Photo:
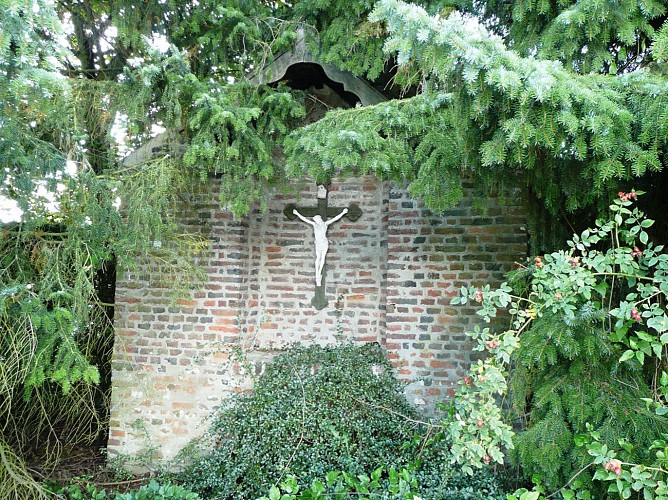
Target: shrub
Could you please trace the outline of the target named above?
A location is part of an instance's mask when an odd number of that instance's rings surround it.
[[[346,345],[334,348],[299,347],[277,356],[249,394],[233,397],[216,412],[206,435],[190,447],[179,459],[189,464],[176,478],[204,497],[244,499],[261,497],[290,476],[295,476],[302,491],[312,486],[313,482],[340,470],[354,478],[382,466],[384,470],[410,468],[417,481],[426,485],[424,498],[477,498],[470,496],[439,496],[438,490],[446,488],[453,475],[449,465],[450,455],[442,452],[444,442],[437,442],[420,455],[427,425],[419,423],[419,417],[408,404],[380,347],[374,343],[361,346]],[[493,497],[481,494],[480,499]]]
[[[592,460],[587,448],[576,446],[580,435],[593,428],[603,444],[612,449],[625,439],[633,443],[628,460],[648,460],[648,450],[659,436],[657,429],[667,429],[668,422],[642,400],[653,401],[658,395],[655,375],[665,361],[662,343],[667,343],[664,303],[667,281],[668,257],[650,243],[645,229],[653,224],[636,208],[631,207],[636,194],[622,193],[611,207],[613,218],[609,221],[598,221],[596,227],[585,231],[568,242],[569,250],[552,253],[535,262],[526,275],[533,307],[537,314],[532,325],[527,329],[513,358],[515,366],[510,381],[513,403],[518,412],[528,414],[528,426],[514,438],[516,460],[529,475],[540,474],[547,489],[557,489]],[[581,478],[584,488],[592,474],[584,474]]]
[[[179,485],[172,484],[168,482],[159,483],[153,479],[148,485],[143,486],[135,492],[130,492],[119,494],[113,497],[116,500],[169,500],[196,500],[200,498],[197,494]]]
[[[76,484],[63,488],[59,488],[54,491],[56,498],[65,498],[69,500],[103,500],[107,499],[112,500],[197,500],[200,498],[197,494],[182,487],[168,482],[159,482],[152,479],[149,484],[143,486],[136,491],[122,493],[100,489],[94,485],[90,484],[85,486]]]
[[[232,398],[219,408],[204,439],[194,445],[195,462],[179,476],[188,486],[204,495],[226,498],[256,498],[266,492],[268,488],[288,475],[297,476],[305,485],[333,470],[343,470],[356,475],[383,465],[406,465],[409,456],[404,449],[419,429],[416,424],[407,420],[404,415],[415,419],[415,414],[406,401],[378,345],[357,346],[347,345],[338,348],[298,347],[276,357],[256,384],[251,394]]]
[[[392,468],[385,478],[381,466],[368,475],[363,474],[356,477],[347,473],[329,472],[322,481],[314,479],[308,488],[301,489],[296,477],[292,476],[278,486],[272,486],[267,497],[263,497],[257,500],[323,500],[327,498],[343,499],[348,497],[361,498],[371,497],[380,499],[413,500],[418,496],[416,492],[417,482],[406,468],[398,472]]]

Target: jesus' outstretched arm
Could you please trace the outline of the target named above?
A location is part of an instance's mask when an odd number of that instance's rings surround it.
[[[328,226],[333,223],[337,221],[343,217],[344,215],[348,213],[348,209],[346,208],[344,208],[338,215],[333,218],[326,221],[325,224]]]
[[[296,210],[298,209],[293,209],[293,214],[297,216],[300,220],[313,226],[315,226],[315,222],[310,219],[305,217]]]

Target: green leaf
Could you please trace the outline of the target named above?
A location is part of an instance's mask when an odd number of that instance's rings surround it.
[[[610,473],[607,471],[603,469],[597,469],[593,477],[594,480],[606,480],[610,479]]]
[[[325,490],[325,486],[321,481],[317,480],[313,480],[312,484],[311,485],[311,489],[314,495],[317,496],[321,495]]]
[[[619,360],[619,362],[623,362],[628,360],[634,357],[635,355],[635,351],[631,350],[626,350],[622,355]]]
[[[575,434],[574,437],[574,441],[576,446],[580,447],[590,442],[590,439],[588,434]]]
[[[326,482],[327,486],[330,486],[334,484],[337,480],[339,476],[339,472],[333,471],[331,471],[326,474]]]
[[[594,286],[594,288],[601,297],[605,297],[608,288],[608,284],[604,281],[601,282]]]
[[[281,493],[278,487],[274,485],[270,488],[269,497],[270,500],[281,500]]]

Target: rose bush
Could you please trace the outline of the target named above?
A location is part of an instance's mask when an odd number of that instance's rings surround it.
[[[628,499],[634,490],[650,498],[665,498],[666,462],[665,436],[668,388],[668,316],[665,309],[668,290],[668,255],[650,242],[647,230],[653,223],[634,205],[640,193],[619,193],[610,208],[610,220],[602,220],[567,242],[567,249],[536,257],[512,275],[507,283],[492,291],[489,286],[464,288],[452,304],[479,303],[479,314],[488,322],[504,309],[511,314],[510,328],[498,335],[489,328],[476,328],[470,335],[479,350],[488,352],[488,356],[474,364],[461,382],[443,431],[453,438],[453,459],[470,472],[492,461],[502,463],[507,451],[538,484],[533,491],[520,490],[513,498],[540,498],[545,490],[557,490],[566,498],[587,498],[608,489]],[[508,392],[509,383],[513,410],[523,429],[515,435],[499,400]]]

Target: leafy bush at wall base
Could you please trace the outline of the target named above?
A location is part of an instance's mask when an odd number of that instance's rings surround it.
[[[197,494],[187,490],[181,486],[173,484],[169,482],[159,482],[151,479],[150,483],[141,487],[136,491],[125,492],[123,493],[105,490],[93,485],[85,485],[74,484],[64,488],[56,488],[53,492],[56,498],[61,498],[71,500],[183,500],[199,500],[200,498]]]
[[[334,348],[298,347],[276,357],[256,384],[251,394],[234,397],[219,409],[213,417],[207,434],[183,453],[180,459],[189,464],[177,477],[184,485],[206,498],[253,499],[267,494],[272,486],[291,476],[297,478],[302,490],[333,471],[344,471],[352,476],[368,473],[380,467],[399,470],[417,462],[426,426],[413,422],[420,418],[408,404],[380,347],[374,343],[361,346],[346,345]],[[413,472],[417,480],[434,493],[422,498],[439,498],[437,490],[442,489],[452,475],[447,454],[438,452],[441,442],[425,451],[425,459]]]
[[[273,484],[289,474],[298,477],[307,484],[333,470],[343,470],[355,475],[371,470],[382,464],[405,465],[408,457],[405,447],[421,429],[400,415],[415,416],[405,400],[378,345],[358,346],[347,345],[339,348],[296,348],[276,357],[256,384],[251,394],[231,399],[218,410],[205,437],[195,448],[195,461],[181,476],[187,485],[205,497],[236,498],[256,498],[266,493]]]

